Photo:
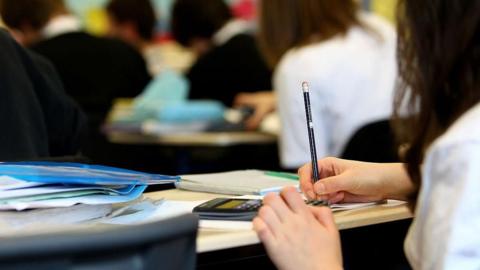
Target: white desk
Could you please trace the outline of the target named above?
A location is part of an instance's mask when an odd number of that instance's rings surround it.
[[[365,208],[345,211],[335,212],[334,215],[337,225],[340,230],[401,220],[411,218],[412,215],[406,205],[389,206],[388,204],[380,204]],[[210,230],[200,229],[197,239],[197,252],[200,253],[220,250],[258,244],[260,242],[253,230]],[[221,197],[227,197],[226,195],[192,192],[177,190],[158,191],[157,192],[147,193],[146,196],[153,199],[158,199],[163,198],[173,200],[188,200],[186,201],[206,200]]]

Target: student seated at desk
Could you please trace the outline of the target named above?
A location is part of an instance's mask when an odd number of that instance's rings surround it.
[[[309,81],[313,120],[316,131],[317,156],[339,156],[348,141],[355,131],[364,125],[382,119],[388,119],[391,113],[394,85],[397,74],[395,61],[396,35],[392,26],[387,22],[374,15],[360,11],[355,0],[264,0],[260,2],[260,23],[259,44],[270,66],[274,68],[273,86],[276,96],[276,104],[281,124],[279,140],[280,157],[282,166],[289,169],[296,168],[308,161],[309,155],[307,129],[305,125],[305,114],[301,83],[305,81]],[[272,110],[275,103],[273,93],[269,100],[265,93],[240,96],[236,105],[249,105],[258,109],[250,123],[250,128],[259,123],[262,116]]]
[[[108,17],[109,25],[108,33],[110,37],[118,38],[131,45],[139,51],[143,56],[147,63],[149,73],[153,76],[158,74],[162,69],[162,62],[160,48],[153,43],[154,33],[157,21],[155,11],[150,0],[111,0],[106,7]]]
[[[390,164],[368,163],[329,158],[318,161],[321,180],[312,185],[312,165],[306,165],[299,170],[302,191],[311,199],[324,199],[333,202],[359,202],[374,201],[390,198],[410,200],[416,216],[404,244],[406,254],[413,269],[478,269],[480,265],[480,236],[478,232],[480,221],[480,133],[480,6],[480,0],[464,1],[436,0],[405,0],[399,8],[399,65],[402,84],[397,91],[396,112],[398,116],[400,106],[405,102],[413,116],[409,125],[400,127],[410,143],[405,156],[405,164]],[[274,263],[281,269],[342,269],[342,259],[339,236],[330,210],[326,207],[308,208],[295,190],[284,190],[280,196],[270,195],[265,198],[263,207],[254,221],[254,226]]]
[[[271,89],[271,73],[258,50],[255,39],[251,34],[250,27],[247,22],[233,18],[227,4],[222,0],[177,0],[174,5],[172,15],[172,32],[175,39],[184,46],[189,47],[197,54],[198,58],[187,74],[190,84],[190,99],[211,99],[221,101],[225,105],[230,107],[236,94],[240,92],[252,92]]]
[[[66,93],[75,100],[87,114],[89,122],[90,136],[86,151],[87,155],[96,161],[96,156],[104,152],[105,143],[99,129],[115,97],[133,97],[139,94],[150,80],[144,59],[134,48],[120,41],[97,37],[83,31],[79,19],[69,13],[62,0],[0,0],[0,13],[7,26],[15,32],[18,39],[24,44],[50,60],[58,71],[65,86]]]
[[[80,149],[85,129],[86,120],[84,115],[72,100],[65,95],[62,84],[51,64],[45,59],[20,47],[5,30],[0,29],[0,124],[1,128],[0,137],[0,161],[36,159],[57,156],[75,155]]]

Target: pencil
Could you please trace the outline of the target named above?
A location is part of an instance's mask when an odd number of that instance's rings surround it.
[[[320,179],[317,158],[315,140],[314,132],[314,128],[311,111],[311,107],[309,93],[309,85],[307,82],[303,82],[302,85],[303,94],[305,107],[307,126],[309,141],[309,145],[311,158],[313,177],[313,182],[315,183]]]

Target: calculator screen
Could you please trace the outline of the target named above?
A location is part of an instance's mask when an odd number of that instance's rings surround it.
[[[246,202],[244,201],[246,200],[231,200],[223,204],[217,206],[214,208],[223,209],[229,209],[234,208]]]

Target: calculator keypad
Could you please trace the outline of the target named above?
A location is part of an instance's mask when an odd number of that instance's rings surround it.
[[[243,210],[255,211],[259,209],[262,205],[261,201],[255,200],[250,200],[234,208],[238,209]]]

